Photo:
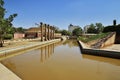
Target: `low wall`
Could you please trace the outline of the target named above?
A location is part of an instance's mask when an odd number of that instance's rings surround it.
[[[93,49],[84,49],[82,53],[88,54],[92,55],[105,57],[114,58],[120,59],[120,52],[110,51],[103,50],[99,50],[95,49],[97,50]]]
[[[116,44],[120,44],[120,34],[118,35],[116,35],[116,39],[115,42]]]
[[[111,32],[110,34],[96,42],[95,44],[91,45],[92,48],[96,48],[97,49],[101,48],[114,44],[115,42],[116,33],[115,32]]]
[[[107,39],[101,46],[101,48],[104,47],[114,44],[115,42],[116,33],[113,33],[112,36]]]
[[[120,52],[114,51],[109,51],[105,50],[95,49],[87,48],[84,44],[83,42],[79,41],[78,42],[81,49],[81,51],[83,54],[87,54],[91,55],[100,56],[112,58],[120,59]]]
[[[26,36],[25,35],[24,33],[14,33],[14,39],[22,39]]]

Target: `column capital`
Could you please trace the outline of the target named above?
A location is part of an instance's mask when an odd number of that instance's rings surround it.
[[[43,22],[40,22],[40,25],[43,25]]]

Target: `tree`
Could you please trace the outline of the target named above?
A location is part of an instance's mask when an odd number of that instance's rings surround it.
[[[67,35],[70,36],[72,34],[68,31],[66,30],[62,30],[59,32],[63,35]]]
[[[74,37],[75,36],[78,36],[82,34],[82,32],[83,32],[81,27],[79,28],[74,29],[72,33]]]
[[[104,27],[102,24],[103,23],[96,23],[96,33],[101,33],[103,31]]]
[[[60,33],[60,31],[58,27],[54,26],[55,32],[56,33]]]
[[[3,47],[4,40],[4,36],[11,31],[12,27],[12,23],[13,19],[17,16],[17,14],[13,14],[11,15],[7,18],[5,18],[6,9],[4,7],[4,1],[2,0],[0,0],[0,47]]]
[[[27,30],[22,27],[18,27],[17,29],[16,27],[16,32],[23,33]]]
[[[94,24],[90,24],[90,26],[87,31],[87,33],[96,33],[95,25]]]
[[[28,30],[22,27],[17,27],[19,28],[14,27],[10,27],[12,28],[9,33],[10,34],[14,34],[16,32],[21,33],[25,33],[26,30]]]
[[[72,34],[72,33],[68,31],[67,34],[69,36],[73,35]]]
[[[68,31],[66,30],[61,30],[62,35],[67,35],[68,33]]]
[[[104,27],[102,24],[103,23],[98,23],[94,24],[90,24],[90,26],[87,31],[87,33],[101,33],[103,31]]]

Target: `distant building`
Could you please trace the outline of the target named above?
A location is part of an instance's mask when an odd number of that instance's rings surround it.
[[[72,33],[74,29],[79,28],[79,26],[75,26],[71,24],[68,26],[68,31]]]
[[[24,33],[14,33],[14,39],[22,39],[26,36],[25,35]]]
[[[29,28],[25,33],[25,38],[37,38],[41,36],[41,31],[39,27],[31,27],[33,28]]]
[[[39,27],[32,27],[28,29],[25,33],[25,38],[40,38],[41,36],[41,28]],[[45,27],[42,28],[43,34],[42,32],[44,38],[45,36]],[[49,33],[50,36],[52,36],[52,31],[51,33],[52,29],[49,29],[50,32]],[[48,28],[46,28],[46,31],[48,37]]]

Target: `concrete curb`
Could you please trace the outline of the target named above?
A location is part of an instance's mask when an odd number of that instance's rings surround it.
[[[80,41],[78,41],[79,45],[81,49],[81,51],[83,54],[87,54],[92,55],[106,57],[113,58],[120,59],[120,52],[116,51],[109,51],[105,50],[95,49],[86,48],[85,45],[82,44],[85,44]]]
[[[28,49],[33,48],[39,46],[46,45],[44,44],[49,44],[61,41],[61,39],[56,39],[48,41],[38,43],[37,41],[37,43],[25,45],[17,47],[4,50],[1,50],[0,52],[0,56],[2,56],[6,55],[10,53],[17,52],[19,51]]]

